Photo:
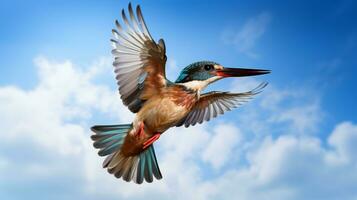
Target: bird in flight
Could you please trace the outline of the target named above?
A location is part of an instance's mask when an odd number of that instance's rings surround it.
[[[130,3],[128,7],[129,16],[123,9],[121,14],[125,26],[115,21],[116,29],[111,30],[114,37],[111,41],[113,45],[112,53],[115,59],[113,64],[120,95],[123,102],[131,112],[136,114],[133,122],[129,124],[109,125],[97,125],[90,128],[95,133],[90,137],[94,142],[93,146],[99,150],[99,156],[106,156],[102,166],[107,169],[109,173],[128,182],[133,181],[140,184],[144,181],[152,182],[154,176],[157,180],[162,178],[154,150],[153,143],[168,129],[175,126],[193,126],[198,123],[200,124],[237,107],[262,91],[268,83],[262,83],[253,90],[241,93],[235,93],[214,91],[201,93],[209,84],[228,77],[238,77],[260,75],[270,73],[270,70],[235,68],[228,68],[211,61],[200,61],[189,65],[182,70],[175,82],[168,80],[165,75],[166,53],[165,40],[161,39],[156,43],[150,34],[143,17],[140,6],[136,6],[136,15]]]

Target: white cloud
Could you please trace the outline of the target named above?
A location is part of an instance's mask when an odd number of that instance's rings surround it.
[[[259,55],[253,51],[253,49],[257,41],[263,36],[267,29],[272,17],[270,13],[266,12],[263,12],[258,15],[249,19],[243,24],[241,29],[237,30],[228,29],[222,33],[222,38],[223,42],[227,44],[233,44],[238,50],[238,51],[256,59]]]
[[[239,197],[239,199],[319,199],[356,199],[357,193],[353,188],[357,181],[357,176],[354,172],[356,169],[356,156],[348,153],[343,154],[351,162],[341,164],[337,166],[329,161],[328,156],[332,154],[335,155],[340,151],[338,145],[334,150],[334,145],[325,147],[321,144],[321,140],[315,137],[307,136],[300,137],[298,136],[288,135],[286,136],[280,136],[276,139],[272,139],[270,136],[265,138],[261,144],[254,150],[247,153],[248,157],[248,164],[246,168],[228,171],[214,181],[209,181],[202,185],[201,192],[209,191],[209,197],[206,199],[229,199],[232,197]],[[329,137],[328,141],[333,141],[337,140],[339,144],[345,144],[349,141],[356,141],[357,138],[356,125],[346,122],[336,125],[336,128]],[[336,138],[343,138],[342,141]],[[356,150],[351,149],[353,153]]]
[[[357,158],[356,151],[357,153],[357,146],[356,148],[357,140],[357,126],[353,124],[350,122],[345,122],[340,124],[336,127],[331,135],[328,140],[328,144],[330,144],[337,151],[332,151],[332,152],[328,157],[329,160],[336,164],[356,164]]]
[[[55,183],[71,180],[76,184],[82,184],[85,176],[82,169],[87,167],[83,159],[94,153],[89,136],[89,128],[92,124],[85,122],[91,118],[93,113],[99,112],[104,113],[116,120],[128,122],[132,118],[129,113],[120,102],[116,92],[103,85],[94,84],[94,77],[109,64],[102,59],[87,71],[81,70],[68,61],[60,63],[50,61],[43,57],[37,57],[35,61],[39,76],[39,84],[31,90],[25,90],[12,86],[6,86],[0,87],[0,128],[2,129],[0,145],[3,171],[5,167],[8,174],[6,178],[2,177],[2,181],[12,183],[15,179],[17,184],[25,184],[29,181],[37,184],[46,184],[46,181]],[[93,161],[95,160],[99,163],[97,156],[92,156]],[[16,173],[16,179],[12,178]],[[26,196],[26,191],[22,195]],[[42,178],[45,182],[41,183]]]
[[[222,124],[214,127],[214,134],[210,141],[207,145],[202,155],[202,159],[212,164],[215,169],[219,169],[228,161],[233,157],[238,157],[238,155],[233,153],[234,147],[241,141],[242,137],[241,132],[235,126],[227,124],[228,125]]]
[[[0,151],[0,199],[42,198],[73,199],[169,199],[275,199],[355,199],[357,195],[354,188],[357,182],[356,168],[357,161],[355,144],[357,140],[357,125],[351,122],[339,123],[328,137],[326,142],[313,134],[303,134],[299,132],[312,132],[319,122],[313,119],[308,125],[298,120],[307,116],[321,116],[319,101],[308,99],[306,92],[291,93],[287,90],[270,86],[256,99],[237,112],[238,117],[216,125],[212,122],[188,128],[174,128],[165,133],[155,145],[158,159],[164,178],[151,184],[136,185],[115,179],[100,167],[102,159],[97,156],[89,138],[89,128],[96,115],[107,115],[106,119],[126,123],[133,117],[120,102],[116,91],[95,81],[101,72],[110,65],[104,59],[87,70],[78,68],[69,61],[60,63],[51,61],[43,57],[38,57],[35,62],[40,76],[38,85],[32,89],[26,90],[13,86],[0,86],[0,126],[1,130]],[[305,109],[314,101],[317,109]],[[290,117],[282,117],[286,110]],[[306,127],[301,130],[295,127]],[[298,104],[303,99],[304,104]]]

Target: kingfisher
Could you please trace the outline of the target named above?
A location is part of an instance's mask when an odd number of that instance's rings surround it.
[[[188,127],[208,121],[237,107],[259,93],[267,86],[266,82],[261,83],[253,90],[241,93],[237,93],[213,91],[205,93],[202,92],[208,85],[224,78],[260,75],[270,73],[270,70],[238,68],[228,68],[211,61],[199,61],[189,65],[183,69],[174,83],[165,77],[166,52],[165,41],[161,39],[155,42],[148,30],[139,5],[134,12],[130,2],[128,9],[128,16],[123,8],[121,13],[124,24],[120,24],[116,19],[115,27],[112,31],[113,37],[111,41],[113,48],[112,53],[114,57],[113,64],[120,95],[124,105],[132,112],[136,114],[133,122],[129,124],[107,125],[96,125],[90,128],[94,133],[91,137],[94,147],[98,149],[99,156],[106,157],[102,165],[111,174],[128,182],[132,181],[138,184],[145,182],[151,183],[154,178],[161,179],[162,175],[155,154],[153,143],[158,140],[163,133],[171,127],[180,126]]]

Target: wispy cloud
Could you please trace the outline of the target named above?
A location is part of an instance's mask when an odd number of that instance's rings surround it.
[[[254,97],[259,100],[254,100],[248,103],[244,106],[244,113],[239,116],[238,118],[243,127],[247,127],[244,131],[248,130],[259,133],[263,133],[269,130],[269,133],[280,134],[288,132],[296,134],[311,134],[316,132],[325,115],[320,104],[320,94],[312,88],[309,89],[291,86],[287,86],[279,87],[270,83],[261,94]],[[231,91],[248,91],[258,86],[260,82],[253,78],[248,79],[235,79],[232,83]],[[269,126],[266,126],[268,120]]]
[[[224,43],[228,45],[234,45],[239,52],[251,57],[254,58],[260,57],[258,53],[255,53],[254,48],[258,40],[263,36],[267,29],[271,21],[272,17],[269,12],[263,12],[249,19],[238,29],[228,29],[223,32],[221,37]]]
[[[233,155],[234,149],[242,140],[242,135],[239,129],[233,125],[227,124],[222,124],[215,127],[213,136],[205,148],[202,155],[202,159],[207,162],[211,164],[215,169],[219,169],[223,166],[229,161],[230,161],[232,157],[236,157]]]

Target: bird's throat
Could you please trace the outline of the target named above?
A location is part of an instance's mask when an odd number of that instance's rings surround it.
[[[208,85],[222,78],[223,77],[215,76],[205,80],[195,80],[179,84],[186,87],[191,90],[200,92],[201,91],[205,89]]]

